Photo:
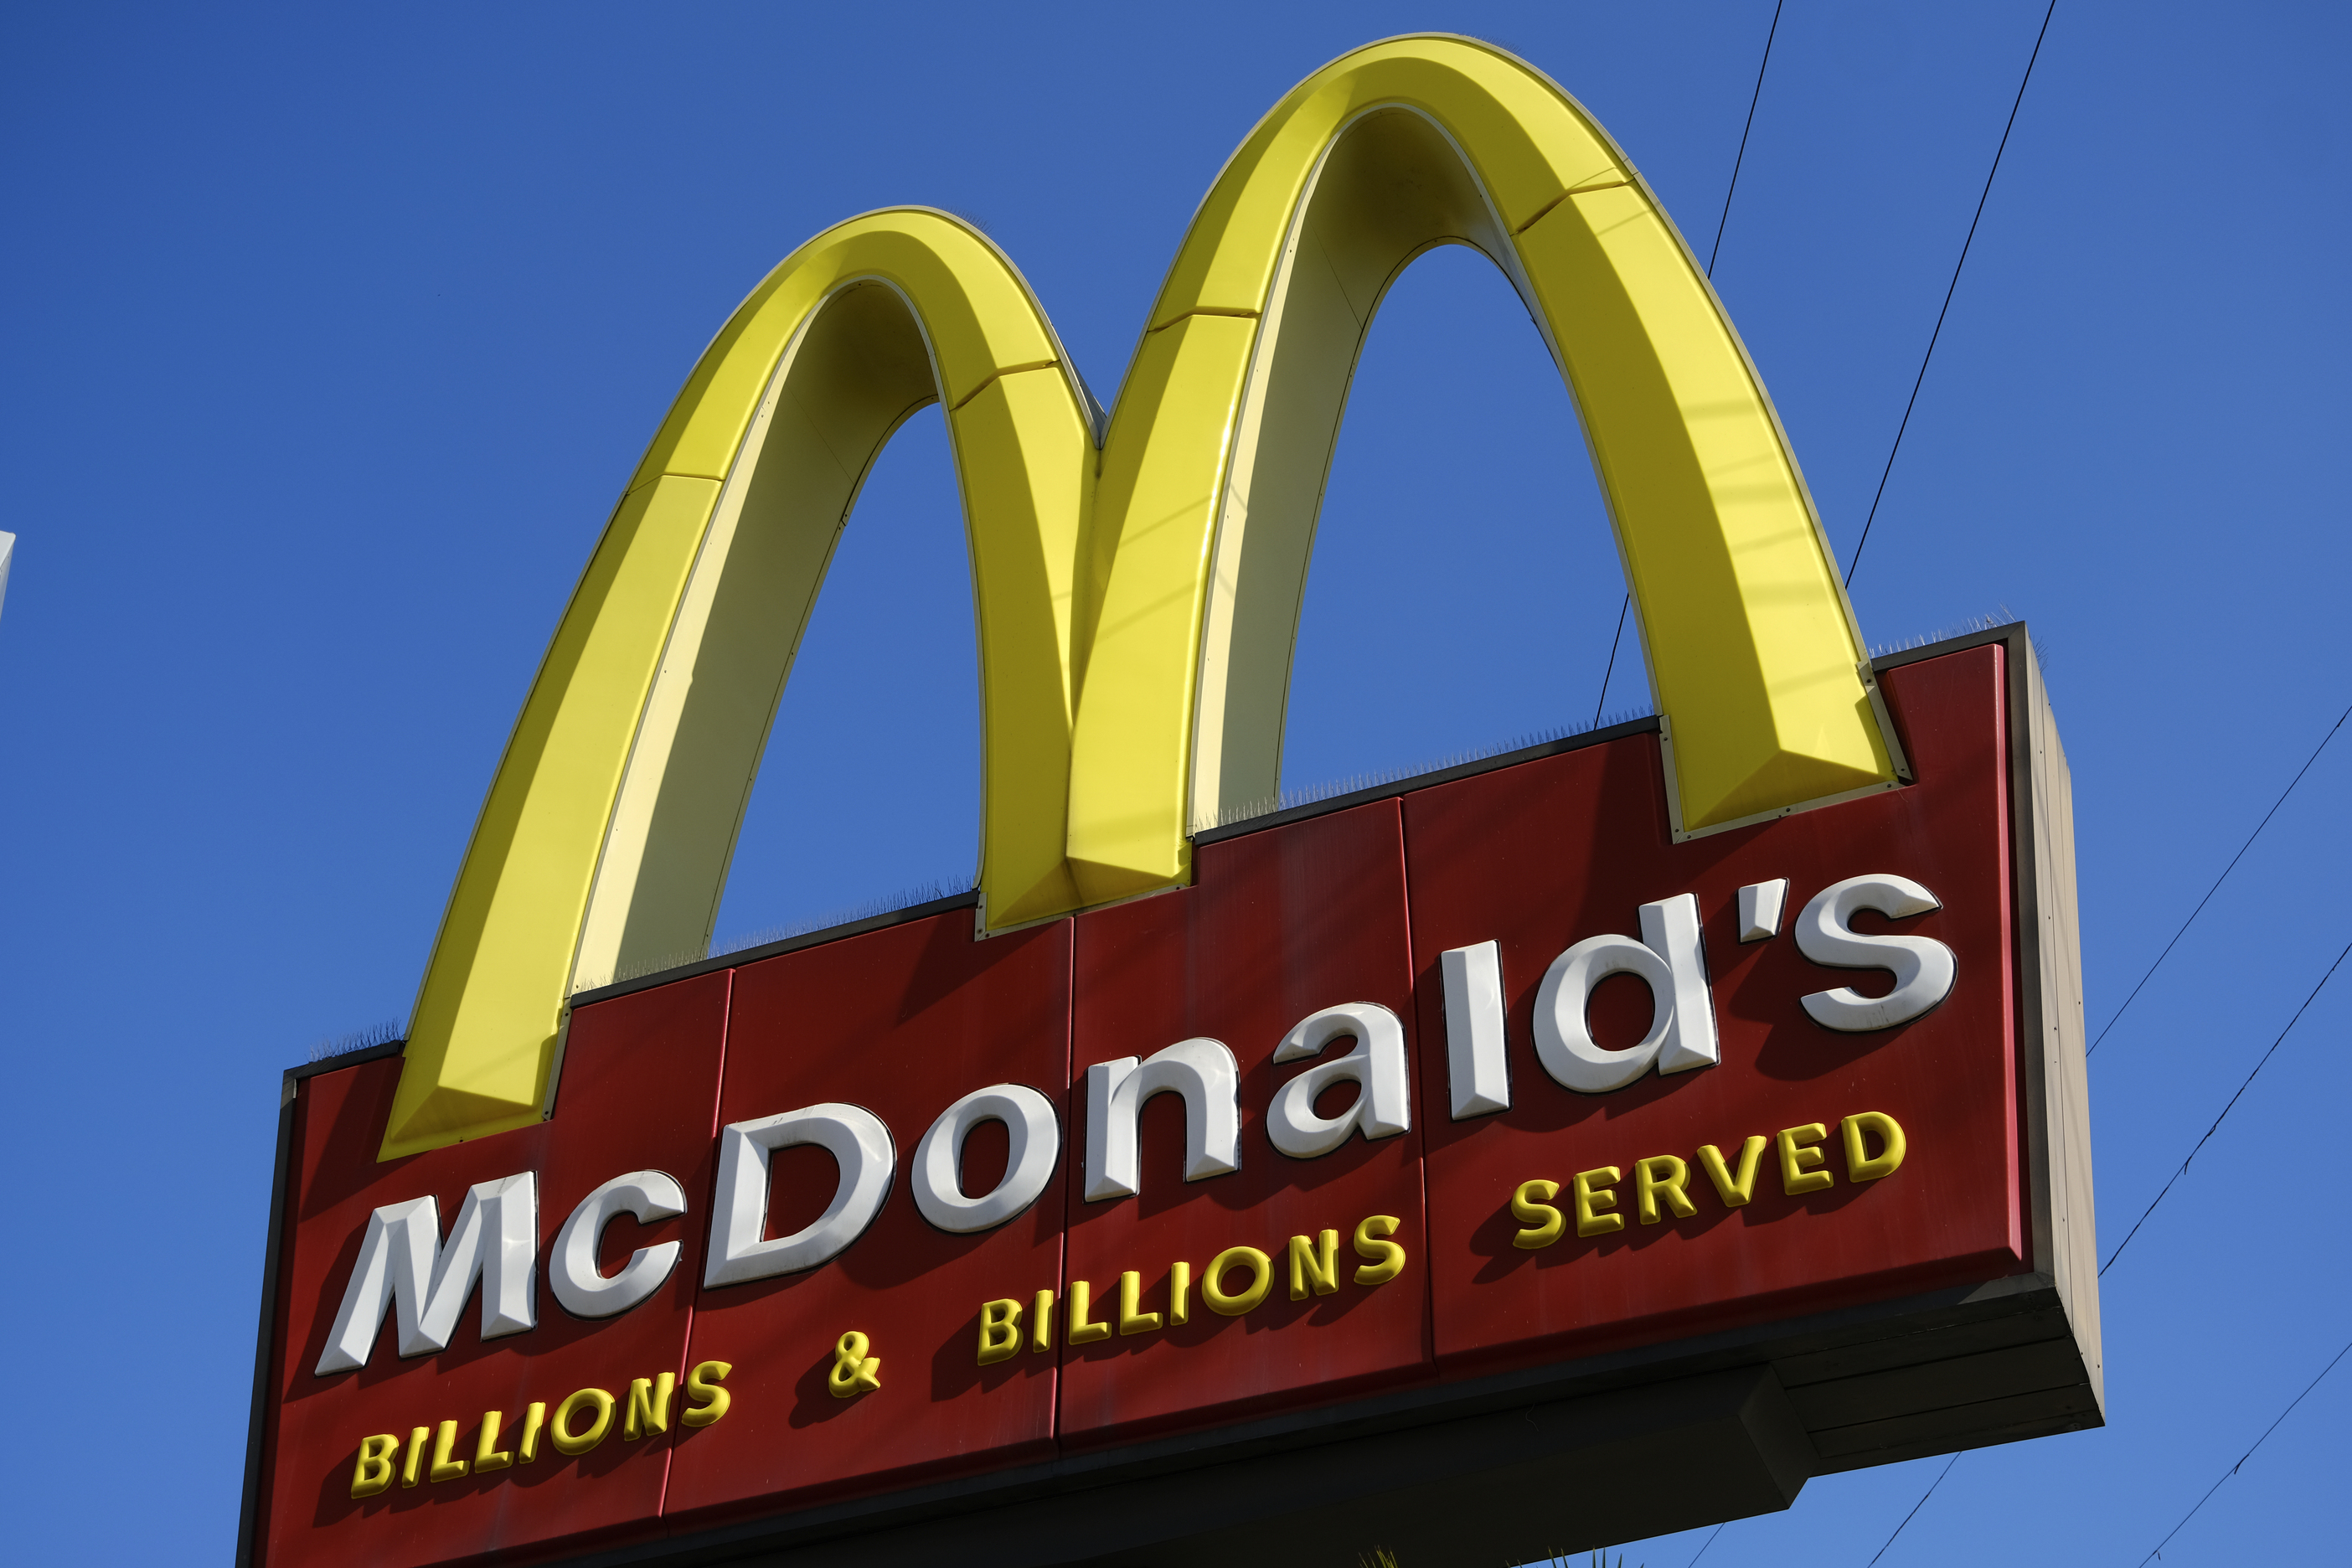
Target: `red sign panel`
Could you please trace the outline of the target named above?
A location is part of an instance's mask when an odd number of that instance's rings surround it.
[[[1424,1042],[1445,1038],[1436,954],[1476,941],[1496,941],[1508,1008],[1513,1107],[1465,1122],[1430,1117],[1428,1173],[1437,1353],[1444,1363],[1561,1356],[1935,1285],[1994,1277],[2025,1268],[2013,1008],[2000,650],[1988,647],[1887,675],[1918,784],[1757,829],[1668,847],[1656,749],[1633,744],[1576,752],[1415,793],[1403,801]],[[1632,931],[1641,904],[1685,892],[1697,898],[1722,1058],[1711,1069],[1641,1078],[1610,1094],[1579,1095],[1549,1081],[1531,1052],[1536,992],[1555,955],[1594,931]],[[1895,872],[1933,890],[1942,908],[1897,922],[1874,911],[1854,925],[1932,938],[1951,949],[1958,973],[1948,998],[1920,1018],[1879,1032],[1824,1029],[1801,1002],[1842,977],[1809,963],[1789,936],[1741,942],[1738,889],[1788,879],[1790,917],[1820,888],[1873,872]],[[1505,1197],[1531,1177],[1558,1183],[1570,1209],[1576,1175],[1609,1169],[1594,1234],[1524,1250]],[[1843,1168],[1843,1121],[1858,1112],[1890,1116],[1908,1143],[1902,1167],[1886,1179],[1856,1184]],[[1630,974],[1604,981],[1593,1005],[1598,1027],[1637,1036],[1650,1010],[1644,986]],[[1783,1132],[1819,1125],[1818,1154],[1791,1182],[1781,1168]],[[1445,1104],[1444,1056],[1420,1052],[1423,1104]],[[1701,1152],[1717,1149],[1733,1191],[1718,1188]],[[1642,1213],[1643,1161],[1654,1163],[1649,1213]],[[1655,1189],[1663,1176],[1676,1177],[1680,1201]]]
[[[306,1078],[290,1107],[260,1430],[255,1554],[268,1564],[416,1563],[677,1541],[897,1496],[987,1500],[993,1479],[1044,1496],[1105,1455],[1215,1451],[1223,1435],[1302,1412],[1431,1409],[1495,1376],[1747,1332],[1829,1461],[1893,1395],[1811,1400],[1784,1325],[1863,1322],[2046,1269],[2037,1058],[2021,1050],[2016,674],[1998,639],[1883,674],[1916,783],[1759,826],[1675,842],[1658,739],[1633,732],[1202,842],[1191,888],[982,942],[961,908],[584,1001],[572,1014],[554,1111],[542,1126],[380,1164],[374,1160],[400,1066],[389,1058]],[[2083,1425],[2080,1404],[2021,1421]]]

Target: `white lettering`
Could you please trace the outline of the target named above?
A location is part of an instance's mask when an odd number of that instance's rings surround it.
[[[1533,1009],[1538,1058],[1554,1080],[1579,1093],[1600,1093],[1625,1088],[1654,1066],[1664,1075],[1716,1064],[1719,1052],[1696,898],[1684,894],[1639,907],[1643,941],[1612,933],[1585,939],[1562,952],[1549,968]],[[1590,1032],[1588,1008],[1592,990],[1604,977],[1631,973],[1647,983],[1653,997],[1652,1025],[1642,1042],[1622,1051],[1600,1047]]]
[[[406,1359],[446,1350],[464,1305],[478,1283],[483,1284],[481,1336],[485,1341],[534,1328],[537,1214],[535,1174],[528,1172],[470,1187],[446,1246],[441,1242],[436,1197],[429,1196],[375,1208],[368,1222],[341,1305],[315,1372],[320,1377],[358,1370],[366,1364],[388,1309],[395,1312],[397,1353]]]
[[[1882,969],[1893,973],[1895,986],[1884,997],[1867,997],[1846,986],[1807,994],[1801,1000],[1808,1015],[1824,1027],[1840,1032],[1867,1032],[1891,1028],[1926,1014],[1948,997],[1956,979],[1956,960],[1951,949],[1937,940],[1919,936],[1857,933],[1850,929],[1853,914],[1865,908],[1897,920],[1941,909],[1940,901],[1919,883],[1896,875],[1881,873],[1850,878],[1824,889],[1809,902],[1796,922],[1794,937],[1801,954],[1815,963],[1830,967]]]
[[[1442,952],[1441,969],[1446,1022],[1452,1120],[1456,1121],[1509,1110],[1511,1098],[1505,1030],[1505,1006],[1497,943],[1492,941]]]
[[[663,1171],[636,1171],[610,1180],[593,1191],[572,1213],[558,1234],[551,1259],[550,1286],[559,1303],[571,1314],[585,1319],[609,1319],[637,1306],[658,1289],[673,1272],[682,1249],[676,1239],[636,1250],[614,1276],[604,1276],[597,1265],[602,1236],[611,1221],[625,1212],[643,1225],[675,1217],[688,1211],[681,1184]]]
[[[1407,1054],[1402,1023],[1391,1010],[1376,1004],[1354,1003],[1320,1010],[1295,1026],[1273,1053],[1276,1064],[1317,1056],[1334,1039],[1352,1036],[1358,1044],[1347,1056],[1314,1067],[1286,1082],[1272,1097],[1265,1121],[1266,1131],[1278,1152],[1296,1160],[1318,1157],[1338,1150],[1355,1131],[1370,1142],[1399,1135],[1410,1129]],[[1356,1100],[1336,1118],[1326,1119],[1316,1112],[1316,1100],[1329,1086],[1349,1080],[1360,1086]]]
[[[1183,1180],[1191,1182],[1237,1171],[1240,1163],[1237,1064],[1231,1050],[1220,1041],[1196,1037],[1171,1045],[1148,1058],[1126,1058],[1091,1065],[1087,1074],[1088,1118],[1085,1199],[1090,1203],[1138,1194],[1139,1181],[1138,1121],[1143,1102],[1160,1092],[1179,1092],[1185,1105],[1187,1137]]]
[[[705,1280],[708,1287],[741,1283],[815,1268],[838,1255],[869,1227],[887,1198],[895,1170],[895,1147],[888,1129],[874,1113],[856,1105],[827,1103],[730,1125],[722,1130],[717,1192]],[[793,1236],[763,1241],[769,1206],[771,1158],[774,1150],[813,1142],[834,1155],[840,1171],[833,1200],[817,1220]]]
[[[1040,1091],[1019,1084],[998,1084],[965,1095],[936,1119],[919,1142],[909,1179],[917,1208],[930,1225],[952,1234],[973,1234],[1004,1224],[1026,1210],[1045,1191],[1058,1160],[1059,1126],[1052,1101]],[[1003,1122],[1008,1130],[1009,1150],[1005,1173],[994,1190],[979,1198],[966,1197],[961,1187],[961,1161],[964,1142],[976,1124],[992,1120]]]

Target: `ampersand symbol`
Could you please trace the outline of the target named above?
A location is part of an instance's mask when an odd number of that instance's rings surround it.
[[[867,1356],[869,1342],[866,1334],[852,1330],[842,1335],[835,1347],[835,1360],[827,1375],[827,1389],[835,1399],[849,1399],[865,1393],[878,1390],[879,1358]]]

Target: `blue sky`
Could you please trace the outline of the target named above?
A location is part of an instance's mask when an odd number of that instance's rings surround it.
[[[320,1039],[404,1017],[474,815],[546,638],[615,494],[703,342],[769,266],[817,228],[875,205],[923,201],[979,220],[1024,268],[1097,391],[1109,396],[1192,205],[1250,124],[1302,75],[1370,37],[1435,27],[1493,37],[1555,76],[1615,133],[1703,257],[1721,218],[1771,0],[1647,5],[1051,7],[10,7],[0,17],[0,526],[22,536],[0,621],[0,1043],[25,1204],[0,1318],[27,1384],[0,1441],[0,1495],[26,1560],[224,1556],[232,1543],[278,1070]],[[2061,3],[1853,590],[1866,637],[1896,643],[2008,607],[2037,632],[2074,773],[2090,1018],[2101,1026],[2345,706],[2347,180],[2340,9]],[[1450,250],[1406,275],[1371,333],[1327,500],[1296,669],[1286,784],[1418,763],[1593,714],[1622,588],[1571,406],[1514,297],[1482,259]],[[2352,977],[2322,994],[2105,1284],[2108,1427],[1965,1457],[1884,1562],[2137,1561],[2352,1333],[2338,1174]],[[1841,556],[1851,556],[2042,11],[2033,0],[1926,8],[1789,0],[1715,279],[1768,383]],[[721,916],[721,936],[804,919],[972,868],[978,749],[967,569],[938,413],[894,442],[859,507],[783,705]],[[2092,1061],[2102,1237],[2119,1239],[2352,933],[2351,739],[2338,738]],[[2305,1562],[2341,1554],[2352,1366],[2330,1377],[2168,1550],[2210,1560]],[[1731,1524],[1705,1561],[1865,1564],[1943,1461],[1815,1480],[1788,1514]],[[1628,1545],[1626,1561],[1681,1568],[1706,1534]],[[1620,661],[1606,706],[1645,700],[1638,659]]]

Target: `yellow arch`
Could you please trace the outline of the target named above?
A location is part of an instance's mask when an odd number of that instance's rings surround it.
[[[1356,354],[1387,282],[1433,243],[1470,243],[1496,261],[1528,301],[1579,402],[1637,606],[1657,704],[1669,727],[1678,825],[1696,831],[1892,782],[1895,769],[1858,673],[1864,650],[1786,438],[1721,307],[1632,165],[1574,101],[1531,67],[1472,40],[1416,37],[1359,49],[1302,82],[1253,132],[1210,191],[1155,305],[1107,434],[1036,301],[1009,261],[966,225],[925,208],[875,213],[826,231],[777,267],[704,354],[615,512],[559,628],[486,804],[421,989],[383,1153],[388,1158],[537,1121],[550,1098],[567,995],[707,943],[741,812],[798,636],[863,473],[898,423],[934,398],[946,403],[974,569],[985,750],[981,885],[986,927],[995,931],[1184,881],[1191,819],[1274,793],[1291,644],[1321,489]]]
[[[987,239],[947,214],[905,208],[868,215],[825,232],[784,260],[728,321],[675,403],[591,558],[530,692],[468,848],[417,999],[383,1157],[389,1158],[539,1121],[551,1096],[565,1000],[573,991],[704,950],[768,726],[839,531],[872,459],[908,415],[944,401],[973,564],[986,760],[982,873],[1008,909],[1057,912],[1075,898],[1063,861],[1071,695],[1071,589],[1094,447],[1089,403],[1034,295]]]
[[[1202,205],[1155,308],[1109,429],[1090,563],[1100,609],[1079,640],[1087,658],[1074,745],[1070,854],[1089,903],[1143,890],[1186,874],[1186,823],[1275,793],[1291,636],[1323,482],[1355,358],[1382,291],[1405,263],[1433,243],[1474,245],[1501,267],[1528,304],[1578,401],[1639,615],[1656,704],[1670,728],[1678,825],[1703,831],[1807,801],[1892,783],[1895,770],[1859,673],[1865,652],[1795,460],[1754,369],[1701,271],[1629,161],[1579,104],[1540,73],[1501,51],[1465,38],[1410,37],[1372,45],[1335,61],[1288,94],[1244,142]]]

